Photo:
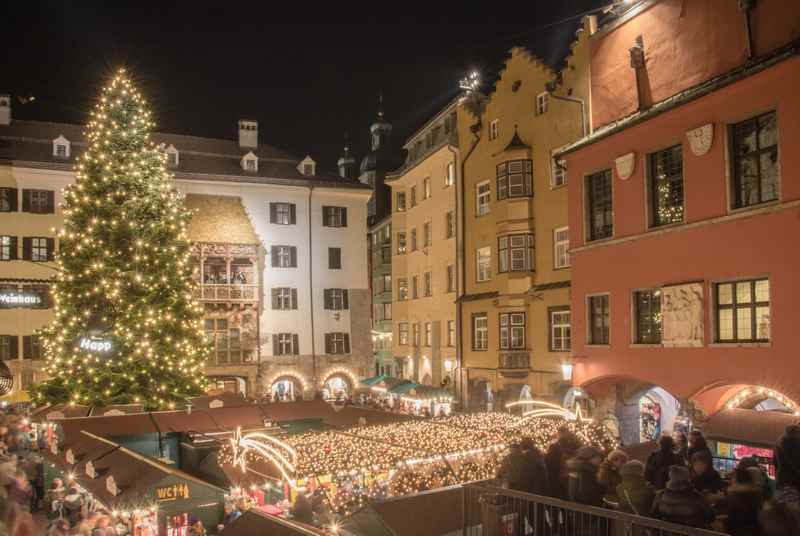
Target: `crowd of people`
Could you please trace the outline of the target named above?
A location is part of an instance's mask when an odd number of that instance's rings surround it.
[[[579,439],[564,428],[545,454],[528,441],[512,445],[497,474],[506,487],[516,490],[657,519],[681,525],[715,530],[737,536],[800,536],[800,426],[789,426],[774,448],[775,481],[771,480],[758,460],[752,457],[741,459],[727,482],[713,466],[712,453],[700,431],[692,431],[688,438],[682,433],[660,438],[657,451],[652,453],[645,462],[630,460],[624,451],[614,450],[606,455],[592,446],[583,445]],[[608,533],[608,527],[597,526],[596,534]]]

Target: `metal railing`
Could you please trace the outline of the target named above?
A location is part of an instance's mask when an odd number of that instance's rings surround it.
[[[608,509],[583,505],[549,497],[520,492],[499,487],[495,481],[467,483],[463,485],[462,536],[524,536],[529,534],[539,536],[723,536],[717,532],[680,525]]]

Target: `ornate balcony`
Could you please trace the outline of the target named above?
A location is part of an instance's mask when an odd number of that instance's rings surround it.
[[[255,303],[259,302],[259,290],[257,274],[258,258],[258,246],[253,244],[217,243],[200,242],[193,244],[193,254],[194,260],[197,265],[197,278],[198,286],[194,293],[198,299],[205,302],[214,302]]]
[[[498,355],[498,369],[502,376],[507,377],[524,377],[528,375],[530,368],[530,352],[522,350],[518,351],[501,351]]]

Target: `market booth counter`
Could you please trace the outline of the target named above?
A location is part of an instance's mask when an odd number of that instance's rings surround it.
[[[81,440],[73,442],[65,452],[54,455],[52,450],[47,457],[57,463],[86,491],[109,512],[121,514],[130,522],[131,533],[146,536],[187,536],[190,516],[200,519],[206,528],[214,529],[222,522],[224,490],[167,465],[84,431]]]
[[[702,425],[701,429],[708,442],[713,455],[714,467],[724,475],[730,474],[742,458],[755,456],[771,478],[776,477],[773,456],[773,448],[788,426],[798,424],[800,419],[788,413],[773,411],[759,411],[747,409],[725,409],[713,415]]]

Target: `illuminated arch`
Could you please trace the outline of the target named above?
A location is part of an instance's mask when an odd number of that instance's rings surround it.
[[[320,388],[324,387],[327,382],[332,378],[338,376],[346,378],[350,384],[351,389],[355,389],[358,384],[358,380],[356,376],[349,370],[343,367],[339,367],[330,370],[323,376],[319,384]]]
[[[303,375],[298,372],[291,370],[284,370],[286,371],[281,371],[272,376],[265,385],[266,389],[271,389],[276,382],[282,379],[292,379],[297,385],[301,386],[304,391],[309,389],[309,385],[303,376]]]
[[[796,416],[800,416],[800,407],[796,402],[785,395],[773,389],[761,386],[749,386],[741,389],[727,400],[723,406],[727,409],[740,408],[749,401],[760,398],[761,399],[771,398],[776,400],[782,404],[787,408]]]
[[[242,472],[246,472],[247,468],[246,458],[248,454],[252,452],[273,463],[280,472],[286,481],[292,484],[294,480],[295,468],[297,453],[291,446],[266,433],[258,432],[253,432],[242,435],[241,427],[237,427],[233,437],[229,439],[232,452],[232,465],[240,467]]]

